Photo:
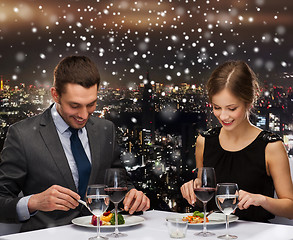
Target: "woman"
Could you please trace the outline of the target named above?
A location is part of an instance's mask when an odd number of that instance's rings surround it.
[[[239,194],[239,204],[235,214],[244,220],[258,221],[265,222],[277,215],[289,218],[293,218],[293,189],[288,158],[287,154],[280,137],[267,131],[263,131],[250,123],[249,118],[250,110],[257,96],[259,90],[256,75],[244,61],[229,61],[215,69],[207,83],[209,99],[212,105],[214,114],[221,124],[222,128],[216,128],[204,133],[197,138],[195,155],[197,167],[215,167],[217,182],[233,182],[237,183],[240,189]],[[197,201],[193,189],[193,180],[184,184],[181,188],[182,195],[192,205]],[[274,188],[279,198],[274,200]],[[210,201],[214,208],[216,208],[214,201]]]

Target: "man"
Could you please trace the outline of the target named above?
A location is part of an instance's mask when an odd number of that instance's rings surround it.
[[[114,125],[109,121],[90,116],[96,108],[97,96],[100,80],[100,75],[94,63],[86,57],[80,56],[71,56],[63,59],[56,67],[54,73],[54,83],[51,89],[51,94],[55,103],[41,114],[35,117],[26,119],[13,125],[9,128],[1,155],[0,172],[0,222],[23,222],[21,231],[26,231],[60,225],[69,224],[73,218],[80,216],[86,210],[76,201],[84,197],[86,184],[103,183],[106,169],[115,167],[119,168],[123,167],[119,157],[119,152],[116,142]],[[146,211],[150,205],[149,199],[141,192],[134,189],[133,185],[129,182],[129,191],[124,200],[124,208],[131,214],[135,211]],[[76,157],[77,147],[80,151],[80,157]],[[24,197],[17,197],[22,190]],[[75,140],[70,137],[77,133]],[[82,166],[78,161],[83,158]],[[83,174],[82,168],[87,169]]]

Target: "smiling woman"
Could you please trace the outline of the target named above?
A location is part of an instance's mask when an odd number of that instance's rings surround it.
[[[289,218],[293,218],[293,186],[290,173],[288,157],[281,138],[279,136],[267,131],[263,131],[252,124],[249,119],[250,110],[258,94],[258,86],[256,76],[249,66],[244,61],[228,61],[214,70],[209,79],[207,85],[208,95],[213,107],[213,112],[223,127],[212,129],[198,136],[196,144],[196,167],[215,167],[217,183],[237,183],[239,187],[239,201],[238,208],[235,213],[240,219],[266,222],[271,219],[276,215]],[[194,183],[191,181],[181,186],[181,191],[184,197],[193,205],[196,201],[194,193]],[[274,188],[279,198],[274,200]],[[212,201],[211,208],[216,208],[214,200]]]
[[[242,101],[238,98],[234,97],[234,95],[232,95],[230,91],[225,88],[225,89],[218,93],[213,96],[212,99],[213,112],[219,121],[223,126],[224,127],[234,127],[238,125],[240,123],[242,123],[242,120],[248,117],[249,108],[249,104],[248,106]]]

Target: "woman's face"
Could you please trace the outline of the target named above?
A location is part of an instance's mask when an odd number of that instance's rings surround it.
[[[236,128],[238,126],[245,121],[248,121],[248,108],[247,104],[243,101],[235,96],[226,88],[221,91],[212,97],[212,102],[213,112],[223,127],[227,130],[232,130]]]

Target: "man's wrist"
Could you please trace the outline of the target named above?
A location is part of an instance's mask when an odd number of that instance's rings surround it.
[[[17,216],[18,214],[18,220],[22,222],[27,220],[36,213],[31,214],[28,207],[28,203],[30,199],[33,195],[29,195],[31,196],[26,196],[21,198],[18,202],[16,206]]]
[[[27,205],[29,213],[31,214],[37,211],[36,207],[34,206],[34,202],[36,195],[31,195],[31,197],[28,201]]]

